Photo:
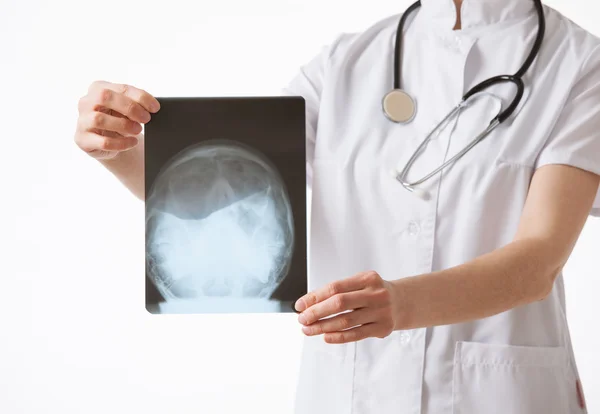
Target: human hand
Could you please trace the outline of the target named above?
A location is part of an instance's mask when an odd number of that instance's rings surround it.
[[[347,279],[334,282],[320,289],[309,293],[298,299],[295,306],[296,310],[301,313],[298,317],[299,322],[304,325],[302,329],[305,335],[310,336],[324,334],[325,341],[329,343],[344,343],[357,341],[370,337],[384,338],[391,334],[396,328],[397,324],[396,320],[398,313],[398,299],[392,283],[382,279],[378,273],[371,271],[360,273]]]
[[[80,148],[91,156],[98,159],[111,159],[120,153],[136,146],[138,142],[137,136],[142,132],[142,125],[150,121],[152,113],[156,113],[160,108],[158,101],[148,93],[132,86],[101,81],[92,82],[86,95],[80,99],[78,107],[79,113],[75,135],[75,142]]]

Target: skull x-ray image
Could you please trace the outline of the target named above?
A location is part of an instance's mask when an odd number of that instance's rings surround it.
[[[278,172],[263,154],[230,141],[199,144],[188,149],[178,156],[160,172],[147,200],[147,214],[149,275],[164,297],[179,299],[221,297],[246,298],[269,298],[287,274],[294,246],[294,228],[291,209],[285,185]]]
[[[162,98],[160,111],[146,127],[145,149],[146,161],[146,263],[147,307],[151,313],[237,313],[292,312],[292,303],[306,292],[306,199],[303,101],[286,98]],[[277,105],[278,101],[288,108],[286,113]]]

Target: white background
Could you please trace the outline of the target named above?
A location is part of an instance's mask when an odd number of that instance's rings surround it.
[[[133,84],[159,96],[276,95],[301,66],[339,33],[364,29],[378,19],[402,11],[408,4],[407,0],[356,2],[346,0],[76,1],[32,1],[0,0],[0,395],[0,414],[34,413],[223,413],[248,412],[285,414],[292,410],[302,333],[294,315],[242,316],[151,316],[144,310],[143,204],[135,199],[100,165],[79,151],[73,143],[77,101],[92,80],[102,79]],[[600,411],[600,337],[598,315],[600,220],[590,219],[565,271],[569,318],[580,371],[591,412]],[[593,33],[600,34],[600,5],[588,0],[556,0],[547,2]]]

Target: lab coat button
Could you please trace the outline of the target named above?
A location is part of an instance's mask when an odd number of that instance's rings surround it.
[[[456,36],[455,39],[455,45],[457,49],[460,49],[462,44],[462,40],[461,39],[459,36]]]
[[[413,237],[418,235],[420,231],[420,227],[418,223],[414,221],[411,221],[408,225],[407,230],[408,234]]]
[[[401,345],[405,346],[406,345],[410,342],[411,336],[410,332],[402,331],[399,336],[399,340]]]

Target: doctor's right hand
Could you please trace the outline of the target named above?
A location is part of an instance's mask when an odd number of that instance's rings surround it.
[[[98,159],[110,159],[115,157],[121,152],[131,149],[137,145],[139,136],[143,130],[142,125],[150,121],[152,113],[156,113],[160,108],[158,101],[151,95],[145,91],[132,86],[101,81],[95,81],[89,88],[87,95],[81,98],[78,105],[79,115],[75,136],[75,142],[80,148],[91,156]]]

